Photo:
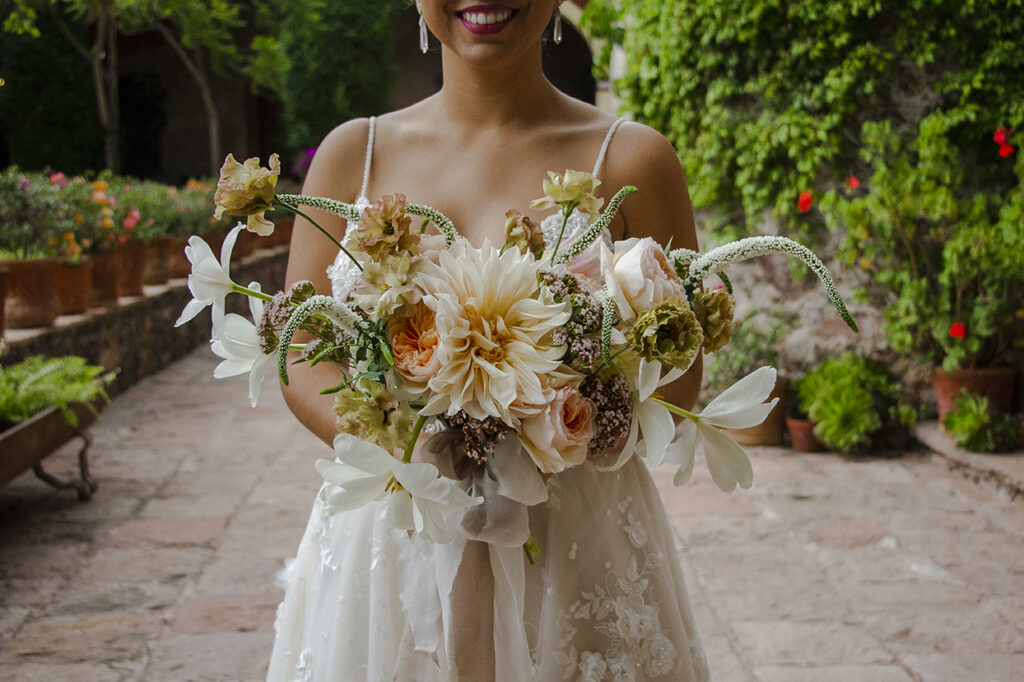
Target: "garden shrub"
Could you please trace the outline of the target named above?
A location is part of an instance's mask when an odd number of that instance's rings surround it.
[[[802,238],[824,235],[824,227],[846,230],[838,258],[861,271],[865,297],[885,309],[886,333],[894,350],[953,368],[1005,364],[1023,330],[1019,301],[1024,293],[1024,159],[1018,148],[1024,143],[1024,3],[1020,0],[906,0],[902,2],[815,0],[797,3],[774,0],[592,0],[585,13],[585,24],[593,34],[621,43],[626,53],[627,72],[616,84],[628,114],[662,131],[675,145],[688,175],[694,206],[712,208],[709,226],[730,236],[759,231],[767,215],[778,218],[784,231]]]

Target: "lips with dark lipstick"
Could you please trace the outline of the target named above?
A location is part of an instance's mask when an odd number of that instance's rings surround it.
[[[457,11],[455,14],[469,31],[476,34],[491,34],[498,33],[510,23],[519,11],[500,4],[481,4]]]

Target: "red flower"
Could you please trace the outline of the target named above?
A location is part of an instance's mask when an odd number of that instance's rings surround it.
[[[956,322],[951,325],[949,331],[949,335],[954,338],[958,338],[961,339],[965,337],[966,333],[966,328],[964,324],[960,322]]]
[[[813,202],[812,192],[805,190],[800,193],[798,199],[798,209],[802,212],[808,212]]]
[[[856,175],[851,175],[847,180],[847,186],[850,191],[858,189],[862,185]]]
[[[1006,136],[1004,128],[1001,126],[999,126],[994,134],[993,139],[996,144],[1003,146],[1006,144]]]
[[[999,147],[999,155],[1003,158],[1010,156],[1015,150],[1015,148],[1009,145],[1004,144]]]

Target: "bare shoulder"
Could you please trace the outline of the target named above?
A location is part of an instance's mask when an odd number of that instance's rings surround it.
[[[346,201],[352,201],[359,192],[361,181],[361,172],[369,131],[369,118],[359,118],[350,120],[334,128],[323,140],[318,147],[306,179],[303,193],[329,197]]]
[[[675,246],[697,247],[692,208],[685,176],[678,156],[671,144],[662,134],[650,127],[636,122],[625,122],[616,132],[609,147],[604,164],[604,182],[609,196],[625,185],[635,186],[639,190],[624,201],[620,212],[625,222],[623,236],[650,236],[665,245],[670,239]]]

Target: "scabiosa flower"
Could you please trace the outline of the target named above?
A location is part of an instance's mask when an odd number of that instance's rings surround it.
[[[809,211],[813,202],[813,196],[811,192],[806,189],[799,194],[797,203],[799,211],[805,213]]]
[[[950,326],[949,331],[949,335],[954,338],[963,339],[966,335],[966,326],[961,322],[955,322]]]

